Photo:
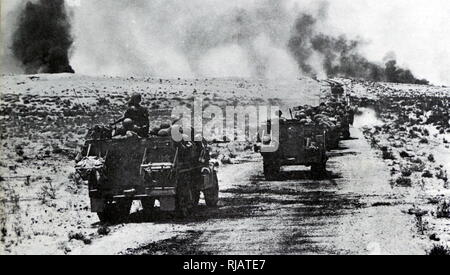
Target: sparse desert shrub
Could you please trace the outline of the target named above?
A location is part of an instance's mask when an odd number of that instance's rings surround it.
[[[435,162],[435,158],[433,154],[431,154],[428,156],[428,160],[431,162]]]
[[[105,226],[100,226],[97,231],[98,234],[104,236],[109,234],[110,232],[111,231],[109,227]]]
[[[382,158],[385,160],[395,160],[396,158],[392,152],[393,151],[388,150],[386,151],[382,151]]]
[[[398,178],[397,179],[395,182],[397,184],[395,185],[408,187],[412,186],[412,181],[411,179],[407,177],[402,176]]]
[[[448,178],[447,171],[441,166],[438,171],[436,175],[437,178],[443,180],[444,182],[448,182]]]
[[[405,158],[409,158],[410,157],[409,153],[408,153],[405,151],[401,151],[400,153],[400,157]]]
[[[427,178],[433,178],[433,174],[428,170],[425,170],[423,174],[422,173],[422,177]]]
[[[71,231],[73,232],[69,232],[68,237],[69,241],[72,240],[76,240],[83,241],[84,244],[91,244],[92,240],[88,237],[86,236],[81,232],[75,232]]]
[[[13,191],[10,195],[10,200],[12,204],[12,213],[17,213],[20,209],[20,195]]]
[[[432,249],[428,252],[428,255],[433,256],[450,256],[450,249],[449,247],[442,244],[437,244],[439,245],[434,245]]]
[[[47,181],[45,185],[42,186],[40,191],[38,194],[38,198],[41,202],[42,204],[46,204],[52,200],[55,200],[56,198],[56,190],[52,184],[52,182],[51,181]]]
[[[403,168],[401,171],[402,176],[405,177],[410,177],[412,174],[412,170],[409,168]]]
[[[450,218],[450,201],[447,200],[443,200],[445,201],[440,202],[437,208],[436,215],[437,218]]]
[[[420,139],[422,140],[419,141],[420,144],[429,144],[429,142],[427,138],[424,137]]]

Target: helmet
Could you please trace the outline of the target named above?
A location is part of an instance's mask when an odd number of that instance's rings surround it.
[[[302,112],[297,115],[299,119],[306,119],[307,117],[307,115],[303,112]]]
[[[131,119],[128,118],[124,120],[122,124],[124,128],[128,129],[132,128],[134,124],[132,119]]]
[[[141,94],[137,93],[133,93],[129,101],[129,105],[135,105],[139,104],[142,100],[142,98]]]

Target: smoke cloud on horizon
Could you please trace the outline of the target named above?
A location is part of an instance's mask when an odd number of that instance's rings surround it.
[[[309,76],[322,78],[327,77],[335,77],[354,78],[375,81],[383,81],[400,83],[429,84],[428,80],[422,79],[417,79],[410,70],[398,67],[395,54],[391,53],[387,55],[384,59],[386,63],[385,66],[370,61],[361,54],[360,49],[364,42],[360,40],[350,40],[344,34],[336,37],[317,32],[317,21],[327,13],[326,6],[323,6],[319,17],[315,18],[309,14],[301,14],[297,19],[294,25],[292,35],[287,45],[295,57],[301,70]]]
[[[78,73],[92,75],[149,75],[167,77],[220,77],[297,78],[301,75],[323,77],[339,75],[377,79],[388,80],[385,71],[389,69],[397,77],[409,79],[413,74],[437,84],[450,84],[450,51],[448,47],[450,27],[446,18],[450,11],[450,2],[443,0],[417,0],[412,4],[406,0],[355,1],[345,0],[322,1],[306,0],[233,0],[229,1],[207,0],[65,0],[71,11],[71,29],[74,42],[69,51],[70,63]],[[2,39],[10,41],[12,36],[5,24],[11,24],[11,18],[17,17],[17,5],[8,0],[2,0]],[[14,64],[10,48],[3,45],[1,55],[2,63]],[[387,65],[388,60],[398,60]],[[18,71],[13,65],[10,71]]]
[[[69,50],[73,42],[71,35],[71,25],[69,17],[66,12],[64,0],[37,0],[35,1],[23,1],[20,5],[16,20],[16,26],[11,35],[11,43],[9,46],[12,54],[20,63],[20,65],[27,74],[44,73],[51,73],[74,72],[69,63]]]

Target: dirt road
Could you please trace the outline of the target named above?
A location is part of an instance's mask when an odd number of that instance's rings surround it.
[[[74,254],[115,254],[119,253],[132,254],[425,254],[424,248],[418,235],[415,217],[404,213],[410,206],[410,196],[391,187],[389,183],[389,171],[380,157],[374,154],[358,129],[353,129],[352,134],[355,139],[343,142],[340,150],[331,153],[328,165],[329,175],[323,179],[312,179],[309,171],[301,167],[290,168],[283,173],[283,180],[274,182],[266,181],[262,174],[262,163],[260,159],[236,165],[222,167],[219,177],[221,185],[221,198],[220,207],[212,210],[201,206],[198,212],[187,221],[169,222],[139,222],[116,226],[110,235],[93,241],[92,245],[73,251]]]

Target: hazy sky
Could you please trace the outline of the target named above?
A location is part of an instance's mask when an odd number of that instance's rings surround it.
[[[400,63],[410,68],[419,76],[429,78],[432,82],[450,84],[450,1],[445,0],[337,0],[332,0],[329,12],[329,24],[338,31],[361,36],[371,42],[365,49],[367,56],[374,60],[381,60],[388,51],[394,51]]]
[[[295,69],[284,47],[289,35],[291,26],[299,12],[316,12],[323,1],[311,0],[189,0],[70,0],[74,4],[74,24],[75,46],[71,60],[76,71],[83,74],[126,74],[138,70],[157,71],[164,75],[192,76],[198,73],[226,75],[230,72],[250,77],[259,68],[264,67],[264,74],[273,74],[284,68],[287,74],[296,74]],[[437,84],[450,84],[450,0],[330,0],[327,19],[320,23],[321,31],[328,33],[346,34],[350,37],[359,36],[369,43],[362,50],[371,61],[380,62],[388,52],[395,52],[399,64],[409,68],[419,77],[424,77]],[[227,16],[236,5],[248,11],[250,26],[256,29],[244,46],[238,47],[225,39],[221,40],[213,36],[215,27],[218,35],[226,36],[228,31]],[[14,8],[22,0],[1,0],[2,6],[2,61],[8,60],[8,35],[13,27],[9,15],[14,14]],[[192,36],[186,36],[185,31],[197,30],[199,27],[208,43],[194,42],[198,49],[189,49],[186,40],[193,44]],[[261,31],[266,27],[271,28],[270,32]],[[268,19],[261,19],[261,13]],[[2,62],[3,71],[5,62]],[[252,67],[255,62],[258,66]]]

